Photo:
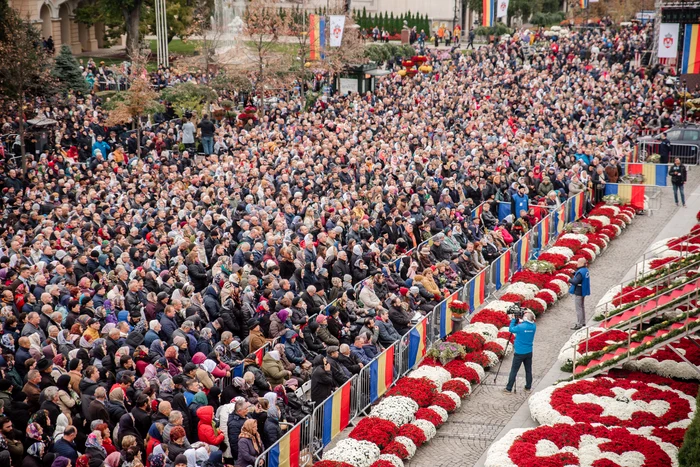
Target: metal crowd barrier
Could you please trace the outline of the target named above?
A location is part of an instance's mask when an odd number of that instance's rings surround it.
[[[413,366],[409,365],[410,338],[412,331],[417,330],[418,324],[368,364],[324,401],[315,407],[312,413],[292,428],[276,443],[261,454],[256,461],[256,465],[279,465],[280,456],[299,455],[299,465],[309,465],[316,459],[320,459],[323,451],[330,441],[348,425],[356,421],[359,417],[364,416],[372,404],[371,372],[373,363],[384,357],[393,348],[393,368],[390,384],[386,384],[386,391],[399,379],[418,366],[420,359],[416,359]],[[468,301],[470,284],[477,278],[473,278],[455,291],[447,298],[436,305],[433,310],[426,315],[425,342],[426,351],[440,339],[441,306],[447,306],[449,301],[458,298],[462,301]],[[350,392],[346,407],[337,407],[343,413],[326,414],[329,405],[327,402],[337,397],[340,391],[347,390],[347,384]],[[484,287],[484,304],[495,294],[495,287],[488,287],[492,282],[491,270],[486,272]],[[557,211],[548,215],[551,226],[546,244],[550,243],[558,235],[552,221]],[[536,226],[528,232],[531,242],[538,243],[538,230]],[[562,207],[567,223],[572,203],[570,199]],[[511,246],[511,261],[517,261],[517,254]],[[333,423],[330,440],[328,432],[328,419]],[[511,272],[516,271],[515,264],[511,264]],[[503,283],[510,280],[510,273]],[[332,417],[341,417],[339,422]],[[544,217],[540,223],[545,221]]]
[[[700,144],[677,143],[671,142],[671,148],[668,163],[672,163],[674,158],[679,157],[682,163],[688,165],[696,165],[700,162],[699,158],[700,150]],[[637,158],[639,162],[644,162],[647,158],[653,154],[659,154],[660,140],[653,140],[651,141],[638,141],[636,150],[637,152]]]

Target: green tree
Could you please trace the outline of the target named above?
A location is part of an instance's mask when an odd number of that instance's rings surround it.
[[[25,104],[32,98],[51,94],[53,86],[50,59],[42,48],[41,38],[38,31],[28,19],[23,20],[15,10],[8,9],[3,13],[2,34],[0,38],[0,55],[3,59],[0,68],[0,97],[4,98],[19,110],[19,132],[21,147],[22,173],[26,174],[26,159],[24,139]]]
[[[693,419],[686,432],[683,443],[678,453],[678,459],[680,467],[692,467],[700,465],[700,417],[696,411]],[[697,402],[700,403],[700,396],[699,394]]]
[[[194,111],[201,116],[206,107],[217,99],[217,95],[215,91],[208,86],[191,82],[181,82],[165,89],[161,94],[162,99],[172,104],[173,109],[178,116],[182,117],[185,113]]]
[[[393,34],[395,31],[395,19],[392,11],[388,20],[388,22],[387,31],[391,34]]]
[[[68,45],[64,44],[61,48],[58,56],[56,56],[52,73],[57,82],[59,90],[65,95],[71,92],[78,92],[86,95],[89,91],[89,85],[83,76],[78,62],[73,55],[71,49]]]

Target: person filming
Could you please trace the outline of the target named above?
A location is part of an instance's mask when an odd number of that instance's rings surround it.
[[[509,327],[509,331],[515,335],[514,348],[514,356],[509,378],[503,393],[511,394],[514,386],[516,377],[521,365],[524,364],[526,376],[526,380],[525,391],[530,393],[532,384],[532,368],[533,344],[536,331],[535,316],[533,312],[526,310],[522,315],[522,322],[517,318],[517,314],[512,320]]]

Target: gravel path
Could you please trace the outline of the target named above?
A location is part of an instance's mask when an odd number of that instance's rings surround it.
[[[512,359],[508,357],[504,362],[496,383],[494,383],[495,371],[487,373],[486,380],[450,419],[438,432],[434,440],[420,448],[413,459],[405,463],[406,467],[437,467],[474,466],[528,398],[521,391],[513,395],[506,395],[501,392],[506,382]],[[617,239],[612,242],[608,248],[591,266],[592,296],[587,299],[587,310],[589,318],[595,305],[611,286],[618,284],[678,210],[674,205],[671,188],[662,191],[662,209],[649,216],[637,216],[630,227]],[[538,332],[536,336],[533,367],[534,391],[553,366],[557,366],[557,356],[562,346],[573,332],[569,328],[576,322],[572,297],[566,297],[538,320]],[[695,169],[689,172],[686,192],[689,197],[700,182],[700,170]],[[517,388],[524,388],[524,371],[522,367],[516,383]],[[697,210],[689,200],[688,216],[695,216]],[[522,426],[534,426],[534,421],[522,420]],[[543,387],[549,385],[550,381],[544,381]]]

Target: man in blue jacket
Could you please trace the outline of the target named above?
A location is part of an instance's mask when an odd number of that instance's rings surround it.
[[[575,273],[569,281],[570,285],[569,292],[574,295],[576,313],[577,315],[577,324],[571,330],[577,330],[582,328],[586,325],[585,308],[585,297],[590,295],[590,273],[586,266],[586,260],[583,258],[579,258],[577,264],[577,269]]]
[[[518,320],[513,317],[508,330],[515,335],[514,348],[514,357],[507,385],[503,392],[507,394],[512,394],[512,390],[515,382],[516,377],[521,365],[524,364],[526,376],[526,380],[525,391],[530,393],[532,384],[532,366],[533,344],[536,331],[535,314],[528,310],[524,314],[522,322],[518,324]]]
[[[529,198],[526,192],[526,187],[523,185],[519,185],[518,192],[512,195],[511,204],[511,214],[517,219],[522,211],[527,212],[529,208]]]

